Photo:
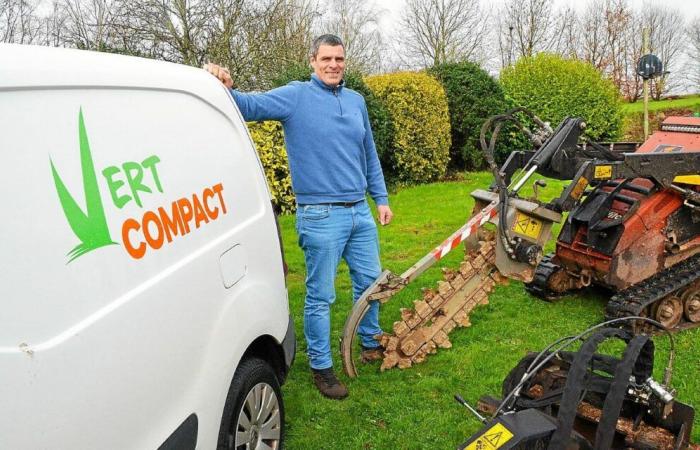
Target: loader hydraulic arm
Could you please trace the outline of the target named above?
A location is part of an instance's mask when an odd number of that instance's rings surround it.
[[[570,170],[571,157],[577,153],[577,142],[586,125],[582,119],[566,117],[547,140],[535,151],[521,151],[511,152],[507,160],[499,170],[504,177],[506,184],[510,184],[513,175],[519,169],[528,169],[536,166],[538,172],[551,178],[564,179],[570,179],[574,173],[565,178]]]
[[[633,153],[623,154],[621,161],[590,160],[582,163],[575,176],[559,198],[552,203],[553,208],[558,211],[570,211],[583,195],[587,186],[592,183],[603,182],[607,180],[643,178],[651,179],[660,186],[664,188],[672,188],[679,191],[690,202],[700,206],[700,195],[695,191],[684,189],[673,184],[674,179],[679,176],[688,175],[695,175],[700,173],[700,158],[697,157],[697,153]]]
[[[622,153],[619,149],[635,151],[635,144],[617,145],[618,151],[594,142],[589,142],[585,145],[579,145],[578,141],[585,126],[581,118],[566,118],[558,127],[550,138],[535,152],[512,152],[499,171],[508,185],[518,168],[527,171],[526,177],[534,171],[545,176],[561,180],[572,180],[561,196],[550,203],[549,207],[558,212],[569,211],[574,207],[584,194],[588,185],[609,180],[643,178],[651,179],[660,187],[673,189],[681,193],[692,206],[700,207],[700,194],[695,191],[682,188],[674,184],[673,180],[679,176],[700,174],[700,160],[695,153],[680,152],[662,153]]]

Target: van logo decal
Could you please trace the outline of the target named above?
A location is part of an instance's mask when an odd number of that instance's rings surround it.
[[[86,206],[86,213],[82,210],[63,182],[52,160],[50,160],[53,177],[60,202],[67,220],[72,230],[81,242],[68,253],[69,263],[83,254],[104,246],[118,244],[111,239],[100,194],[81,107],[79,114],[79,132],[80,154],[83,182],[83,187]]]
[[[220,182],[202,188],[191,194],[169,201],[164,205],[141,212],[135,217],[126,217],[122,222],[121,229],[122,247],[132,259],[141,259],[150,251],[155,251],[223,216],[228,213],[223,194],[224,185]],[[68,263],[93,250],[110,245],[120,245],[111,238],[98,183],[98,176],[94,165],[82,111],[80,107],[78,123],[80,154],[85,205],[84,211],[66,186],[50,157],[50,164],[57,193],[68,224],[80,241],[68,254]],[[152,155],[139,162],[127,161],[118,166],[114,165],[104,168],[101,172],[117,212],[132,201],[139,209],[144,209],[143,196],[163,194],[164,190],[158,167],[162,160],[156,155]]]

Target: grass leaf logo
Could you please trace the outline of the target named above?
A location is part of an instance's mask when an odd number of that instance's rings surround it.
[[[56,169],[52,160],[50,160],[53,177],[60,202],[69,225],[81,242],[67,254],[69,258],[68,264],[80,256],[95,249],[109,245],[118,245],[111,239],[99,190],[81,107],[79,114],[79,132],[80,154],[84,194],[86,206],[86,212],[83,211],[68,190]]]

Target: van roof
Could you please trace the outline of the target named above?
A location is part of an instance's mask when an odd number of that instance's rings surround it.
[[[189,93],[199,97],[223,111],[230,107],[231,99],[221,95],[223,86],[220,82],[203,70],[189,66],[137,57],[83,50],[16,44],[0,44],[0,51],[3,61],[2,77],[0,77],[0,90],[15,89],[110,86],[111,87],[162,89]]]

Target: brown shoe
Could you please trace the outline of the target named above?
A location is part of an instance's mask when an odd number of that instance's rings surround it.
[[[371,348],[362,346],[361,359],[362,363],[369,363],[383,360],[385,348],[381,345],[377,347]]]
[[[312,369],[314,382],[321,394],[328,398],[338,400],[346,398],[348,395],[347,387],[341,382],[337,378],[332,368],[325,369]]]

